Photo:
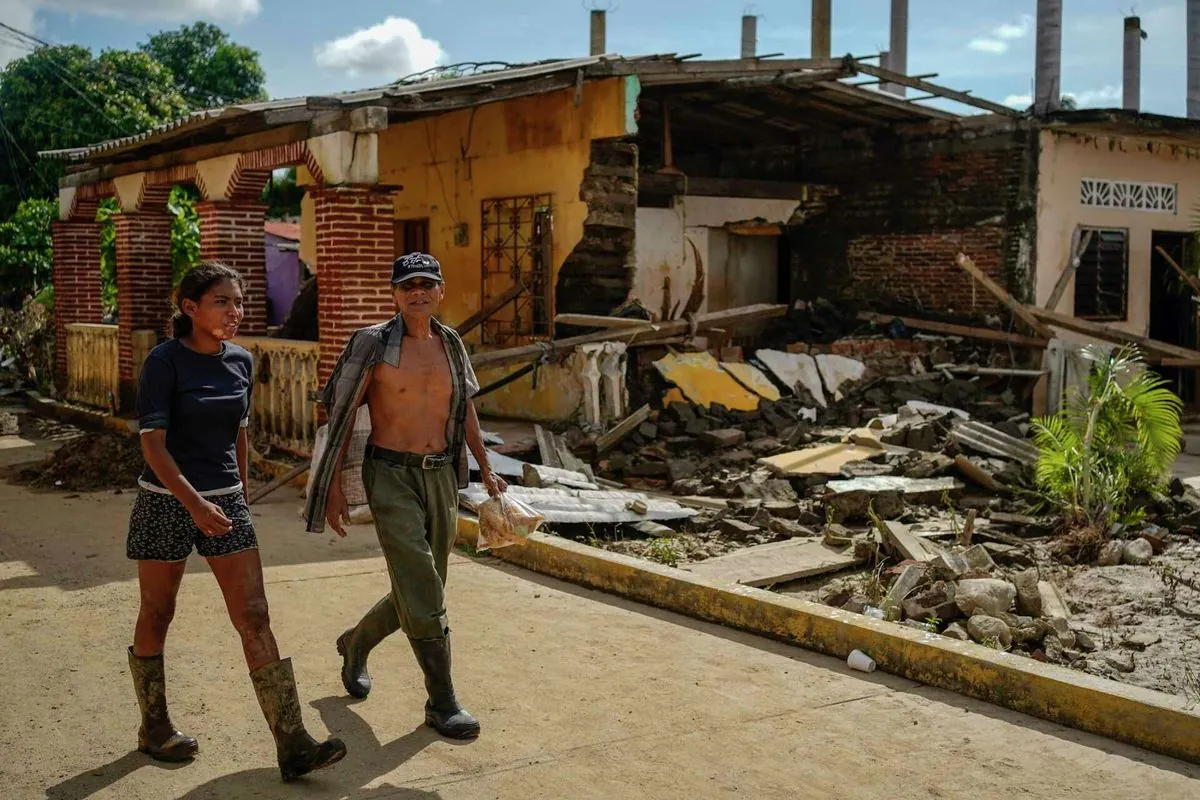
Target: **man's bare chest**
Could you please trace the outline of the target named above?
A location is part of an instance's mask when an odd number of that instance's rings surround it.
[[[449,398],[452,387],[452,376],[449,361],[440,340],[406,342],[400,354],[398,365],[380,364],[376,369],[375,382],[387,390],[402,393],[416,393]]]

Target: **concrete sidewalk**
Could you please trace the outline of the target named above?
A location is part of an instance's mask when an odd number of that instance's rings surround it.
[[[304,536],[296,519],[298,495],[286,489],[256,508],[274,625],[283,653],[294,657],[307,719],[315,733],[328,729],[347,740],[349,756],[333,769],[287,788],[279,783],[271,746],[217,588],[203,561],[194,560],[182,588],[168,651],[168,691],[175,722],[202,742],[196,762],[174,768],[154,764],[134,751],[137,716],[124,654],[138,605],[133,565],[122,558],[130,493],[63,497],[0,484],[0,662],[6,692],[0,712],[0,782],[6,798],[457,798],[1131,798],[1183,798],[1200,796],[1200,768],[885,675],[853,673],[832,659],[586,591],[487,560],[454,559],[450,589],[458,692],[485,727],[480,741],[453,745],[419,726],[424,692],[410,650],[402,638],[384,643],[371,658],[374,694],[361,703],[342,696],[334,639],[388,588],[372,530],[356,527],[348,540]]]

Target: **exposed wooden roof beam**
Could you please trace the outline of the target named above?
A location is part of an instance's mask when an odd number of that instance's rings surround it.
[[[867,103],[872,103],[903,110],[910,117],[914,110],[932,118],[951,120],[961,119],[960,115],[934,108],[906,103],[903,99],[881,92],[858,88],[853,85],[835,82],[827,82],[816,85],[821,89],[827,90],[855,98]]]
[[[912,77],[884,68],[858,62],[857,67],[860,72],[879,78],[886,82],[898,84],[923,91],[944,98],[954,100],[963,104],[1002,115],[1017,117],[1022,116],[1022,112],[994,102],[972,96],[968,93],[939,86],[928,82],[918,77]]]

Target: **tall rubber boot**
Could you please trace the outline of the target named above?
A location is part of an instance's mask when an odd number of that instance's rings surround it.
[[[259,703],[276,742],[278,763],[283,781],[290,781],[309,773],[332,765],[346,756],[346,748],[342,740],[332,737],[323,742],[318,742],[309,735],[304,726],[291,661],[289,657],[270,663],[250,673],[251,678]]]
[[[181,762],[191,760],[199,750],[197,740],[180,732],[173,726],[168,713],[165,692],[165,679],[164,660],[162,655],[142,658],[134,655],[133,648],[128,647],[129,664],[141,713],[141,723],[138,734],[138,750],[157,760],[167,762]]]
[[[430,639],[408,639],[425,676],[426,687],[429,699],[426,704],[425,722],[443,736],[454,739],[474,739],[480,734],[480,723],[457,702],[451,678],[451,653],[449,636]]]
[[[370,651],[384,639],[399,629],[400,624],[393,597],[389,594],[376,603],[364,616],[356,626],[346,630],[337,640],[337,649],[343,660],[341,675],[344,688],[351,696],[360,699],[367,698],[373,684],[367,669],[367,659]]]

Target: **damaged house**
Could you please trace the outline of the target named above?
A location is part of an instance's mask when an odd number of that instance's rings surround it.
[[[204,111],[137,136],[42,155],[72,162],[60,188],[60,218],[54,226],[58,382],[69,398],[95,407],[129,409],[142,356],[164,332],[172,286],[166,196],[177,183],[200,191],[201,255],[241,269],[249,284],[244,342],[257,354],[264,391],[256,392],[256,422],[276,440],[301,451],[310,449],[318,418],[311,399],[352,331],[393,313],[386,276],[396,254],[422,248],[439,257],[449,284],[442,319],[460,329],[475,354],[524,347],[540,364],[482,398],[484,413],[545,421],[571,420],[589,401],[589,385],[624,370],[623,347],[558,350],[551,340],[582,328],[554,323],[559,315],[641,314],[662,321],[762,304],[787,304],[823,298],[866,312],[982,321],[997,334],[1079,337],[1100,322],[1191,349],[1196,343],[1190,292],[1169,262],[1188,263],[1189,201],[1200,189],[1200,125],[1130,112],[1062,112],[1033,116],[850,58],[704,60],[668,55],[637,58],[591,56],[330,96],[271,101]],[[295,165],[304,188],[300,252],[317,276],[319,343],[268,337],[261,192],[272,170]],[[118,325],[101,325],[99,201],[116,197]],[[1054,330],[1010,325],[1010,310],[956,262],[960,253],[1014,298],[1084,323]],[[488,368],[483,358],[479,377],[486,386],[512,373],[512,359]],[[592,414],[610,422],[629,413],[619,400]],[[940,107],[952,102],[978,113],[964,117]],[[906,100],[895,91],[906,86],[928,96]]]

